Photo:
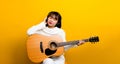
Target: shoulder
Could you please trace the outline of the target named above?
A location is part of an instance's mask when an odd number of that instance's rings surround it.
[[[65,34],[65,31],[61,28],[60,27],[60,32],[61,34]]]
[[[60,30],[61,32],[65,32],[61,27]]]

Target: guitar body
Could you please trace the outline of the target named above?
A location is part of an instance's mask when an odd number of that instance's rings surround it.
[[[38,34],[34,34],[30,36],[27,41],[27,50],[28,56],[30,60],[36,63],[40,63],[41,62],[45,59],[52,56],[58,56],[62,55],[64,51],[64,47],[62,46],[63,47],[59,47],[55,50],[53,50],[49,49],[50,43],[50,42],[54,42],[52,41],[57,42],[62,42],[63,41],[60,37],[56,35],[52,36],[46,36]]]

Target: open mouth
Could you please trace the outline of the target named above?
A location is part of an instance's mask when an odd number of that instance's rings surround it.
[[[49,24],[52,24],[52,22],[49,22]]]

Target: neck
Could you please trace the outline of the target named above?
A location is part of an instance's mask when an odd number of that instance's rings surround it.
[[[56,28],[53,26],[48,26],[48,28]]]

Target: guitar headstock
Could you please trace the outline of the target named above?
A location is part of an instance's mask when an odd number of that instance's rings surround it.
[[[99,37],[97,36],[93,37],[91,37],[89,38],[89,42],[93,43],[98,42],[99,42]]]

